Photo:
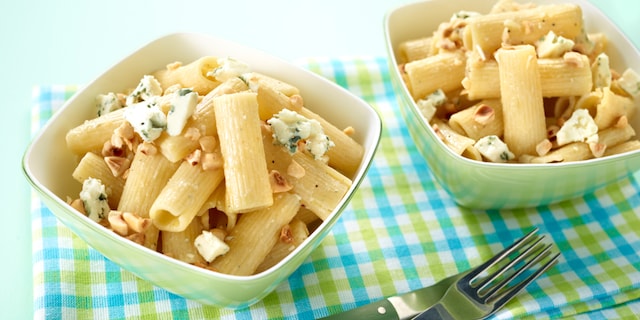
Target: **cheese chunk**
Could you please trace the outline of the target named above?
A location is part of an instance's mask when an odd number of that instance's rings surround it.
[[[84,180],[82,189],[79,195],[80,200],[82,200],[84,206],[85,212],[89,218],[97,222],[98,222],[105,218],[110,211],[105,187],[99,179],[89,178]]]
[[[166,130],[169,135],[174,136],[181,134],[187,121],[193,114],[198,102],[198,94],[190,89],[180,89],[174,93],[174,95],[171,108],[167,115],[167,125]]]
[[[96,105],[98,110],[97,113],[98,117],[113,111],[123,108],[124,106],[123,102],[121,101],[115,93],[111,92],[106,94],[99,94],[96,98]]]
[[[226,243],[221,240],[209,231],[204,230],[202,234],[198,235],[194,241],[194,244],[200,255],[208,262],[212,262],[215,258],[228,252],[230,248]]]
[[[611,87],[612,75],[610,68],[609,57],[604,53],[600,53],[596,58],[592,66],[593,88],[598,88]]]
[[[150,75],[145,75],[140,81],[136,88],[130,93],[126,100],[126,104],[129,105],[142,101],[147,101],[153,97],[162,95],[163,90],[159,81],[154,77]]]
[[[557,143],[561,146],[573,142],[587,142],[589,143],[598,141],[598,127],[594,120],[586,109],[578,109],[573,112],[571,117],[564,123],[556,135]]]
[[[284,146],[292,154],[298,151],[298,142],[304,142],[306,150],[310,152],[316,159],[320,159],[334,144],[324,132],[322,127],[318,121],[314,119],[309,119],[295,112],[288,109],[282,109],[279,113],[274,115],[271,119],[267,120],[273,131],[273,138],[276,143]]]
[[[563,56],[567,52],[571,51],[573,48],[575,43],[571,40],[555,34],[553,31],[548,31],[550,32],[535,43],[537,53],[539,58],[558,58]]]
[[[626,69],[623,73],[621,77],[617,80],[620,87],[635,99],[636,98],[640,97],[640,76],[636,72],[631,69]]]
[[[431,121],[436,112],[438,107],[442,105],[446,102],[446,96],[444,92],[440,89],[436,90],[436,91],[429,95],[424,99],[419,99],[416,103],[420,111],[423,116],[427,121]]]
[[[141,101],[143,102],[136,103],[126,108],[124,113],[124,117],[131,125],[136,133],[138,133],[145,142],[151,142],[158,138],[165,129],[167,125],[167,119],[165,115],[153,101]]]
[[[515,155],[509,150],[507,145],[496,135],[490,135],[482,138],[477,141],[474,146],[485,158],[492,162],[500,163],[504,163],[515,158]]]
[[[207,76],[215,78],[218,81],[223,82],[232,78],[239,77],[243,74],[249,72],[250,70],[249,66],[245,63],[231,58],[219,58],[218,61],[219,66],[213,70],[207,73]]]

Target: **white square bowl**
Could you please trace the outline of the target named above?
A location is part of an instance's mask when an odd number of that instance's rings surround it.
[[[371,106],[339,86],[313,73],[259,51],[234,43],[206,35],[179,33],[165,36],[149,43],[112,67],[74,95],[49,121],[33,140],[24,154],[23,167],[25,175],[47,206],[63,224],[107,258],[141,278],[178,295],[206,304],[229,308],[242,308],[257,302],[269,293],[282,281],[297,269],[330,231],[364,177],[379,143],[382,127],[380,118]],[[142,76],[162,68],[174,61],[190,62],[207,55],[234,58],[247,63],[254,70],[295,85],[299,89],[307,107],[338,127],[352,126],[355,130],[353,138],[364,146],[364,155],[357,171],[351,178],[353,183],[345,196],[324,222],[296,249],[287,258],[268,270],[253,276],[234,276],[222,274],[187,264],[136,244],[95,223],[66,204],[65,197],[77,195],[81,187],[71,176],[77,160],[66,148],[65,135],[68,130],[95,116],[94,103],[97,94],[108,92],[123,92],[128,88],[134,88]]]
[[[398,96],[401,112],[409,131],[419,150],[427,162],[436,180],[458,204],[471,208],[486,209],[529,207],[549,204],[583,195],[632,174],[640,168],[640,150],[607,157],[577,162],[544,164],[503,164],[474,161],[455,154],[438,138],[430,125],[422,116],[409,91],[403,82],[399,63],[398,46],[405,41],[431,35],[441,22],[449,21],[453,14],[462,10],[488,13],[496,0],[430,0],[403,5],[388,12],[384,21],[384,31],[392,81]],[[640,53],[624,35],[601,11],[585,0],[535,0],[526,2],[545,4],[564,2],[578,4],[582,9],[586,32],[603,32],[608,38],[607,53],[614,68],[622,72],[628,67],[640,73]],[[640,134],[640,117],[637,111],[631,125]]]

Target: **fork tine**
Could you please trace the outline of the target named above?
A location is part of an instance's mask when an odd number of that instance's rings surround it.
[[[506,291],[499,299],[494,302],[494,305],[500,306],[505,304],[529,284],[538,278],[541,274],[545,272],[555,264],[559,260],[560,253],[556,253],[552,258],[541,267],[532,274],[515,286]],[[534,260],[541,260],[541,255]],[[547,250],[545,256],[551,252]]]
[[[534,242],[532,243],[526,243],[527,247],[524,252],[522,252],[508,263],[501,268],[497,271],[483,279],[480,283],[476,285],[478,292],[482,291],[492,283],[506,272],[513,269],[516,264],[526,259],[534,250],[538,248],[540,243],[545,236],[540,237],[536,235],[536,238],[532,238],[529,242]],[[520,247],[516,247],[514,251],[522,249]]]
[[[481,265],[473,269],[465,278],[469,283],[475,279],[479,275],[483,272],[495,265],[496,263],[516,250],[520,247],[525,243],[529,241],[530,238],[534,236],[538,229],[536,226],[534,229],[514,243],[502,251],[485,262]]]
[[[550,254],[551,244],[544,246],[540,243],[545,236],[541,237],[526,250],[500,270],[483,285],[487,286],[505,272],[510,269],[513,270],[513,267],[518,263],[528,258],[533,254],[536,254],[531,260],[526,262],[525,265],[518,269],[512,274],[495,285],[486,293],[482,294],[484,302],[493,298],[495,294],[506,286],[518,276],[536,264]],[[485,288],[483,287],[479,291]]]

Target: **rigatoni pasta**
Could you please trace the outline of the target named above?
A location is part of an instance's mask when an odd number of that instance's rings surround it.
[[[129,169],[127,177],[120,200],[117,205],[117,210],[124,212],[135,212],[144,218],[150,218],[149,213],[154,201],[159,195],[166,184],[178,168],[179,163],[174,163],[170,161],[156,150],[155,147],[142,144],[139,148],[141,148],[135,155]],[[159,231],[157,227],[151,224],[144,233],[145,234],[143,245],[153,250],[157,249]]]
[[[632,150],[639,144],[627,142],[636,140],[632,127],[627,125],[635,115],[640,99],[640,76],[633,70],[612,70],[606,51],[607,39],[604,33],[586,33],[581,8],[575,4],[546,4],[518,3],[513,0],[498,0],[488,13],[462,11],[454,14],[449,21],[443,21],[433,33],[399,43],[396,49],[401,76],[417,107],[434,132],[452,152],[474,160],[511,163],[551,163],[584,160]]]
[[[273,204],[272,192],[263,149],[257,98],[257,93],[243,92],[225,95],[214,99],[214,103],[221,151],[224,161],[224,174],[226,190],[226,206],[232,212],[246,212],[266,208]]]
[[[220,272],[239,275],[248,275],[266,270],[288,255],[336,208],[351,186],[351,179],[360,165],[365,149],[344,130],[338,128],[307,108],[299,90],[293,85],[260,73],[250,71],[247,65],[234,59],[206,56],[184,65],[178,61],[150,75],[144,75],[135,89],[127,92],[106,93],[97,99],[98,117],[71,129],[66,136],[69,151],[80,156],[73,178],[84,186],[78,197],[69,200],[73,207],[118,234],[146,247],[187,263]]]
[[[504,140],[517,157],[522,154],[533,154],[538,143],[546,138],[546,127],[542,92],[537,59],[534,47],[530,45],[520,45],[522,46],[504,47],[496,51],[495,56],[499,66],[500,90],[504,128]]]
[[[518,11],[508,11],[492,14],[482,15],[472,18],[465,30],[465,47],[470,50],[476,50],[485,57],[489,57],[505,43],[509,45],[517,45],[536,42],[551,31],[568,39],[577,38],[583,31],[583,22],[581,8],[574,4],[551,4]]]
[[[212,265],[214,269],[224,273],[235,275],[249,275],[253,274],[272,249],[278,240],[282,229],[291,221],[298,211],[300,207],[300,200],[297,195],[288,193],[282,193],[275,197],[273,206],[254,212],[239,220],[238,224],[230,231],[228,243],[230,248],[228,253],[215,260]]]

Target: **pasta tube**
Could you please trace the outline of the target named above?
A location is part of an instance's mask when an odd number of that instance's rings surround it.
[[[342,199],[351,185],[351,180],[321,161],[316,160],[311,156],[305,153],[297,152],[292,156],[282,148],[272,143],[272,137],[270,131],[266,130],[263,134],[263,146],[265,151],[267,167],[270,172],[276,171],[291,187],[291,192],[295,193],[301,197],[301,201],[305,208],[316,214],[320,219],[325,220]]]
[[[124,114],[125,108],[108,113],[102,116],[86,121],[82,124],[68,131],[65,137],[68,149],[73,153],[77,155],[83,155],[88,152],[100,153],[105,142],[109,140],[114,132],[121,124],[125,122]]]
[[[282,228],[292,220],[300,207],[300,198],[296,195],[288,193],[280,193],[274,196],[274,202],[273,206],[242,215],[237,224],[230,232],[228,238],[229,251],[212,262],[211,267],[221,273],[244,276],[253,274],[272,249],[278,240]]]
[[[587,56],[575,53],[567,55],[563,58],[554,58],[538,59],[538,68],[540,75],[542,96],[547,97],[570,96],[580,96],[589,93],[591,90],[592,75],[589,61]],[[494,60],[484,60],[478,59],[476,54],[472,54],[468,59],[468,72],[462,83],[464,87],[467,91],[470,99],[491,99],[500,97],[500,84],[498,67],[498,63]]]
[[[449,125],[458,132],[466,135],[473,140],[478,140],[483,137],[491,135],[502,136],[503,132],[503,123],[502,106],[499,99],[484,100],[473,106],[454,113],[450,118]]]
[[[463,54],[453,53],[442,53],[408,63],[404,66],[412,96],[414,100],[421,99],[439,89],[446,92],[455,90],[461,87],[461,82],[465,76],[465,60]]]
[[[156,150],[153,152],[143,152],[140,147],[134,157],[130,167],[128,177],[124,186],[121,199],[117,207],[118,211],[134,213],[141,217],[146,218],[150,217],[150,210],[155,200],[178,167],[180,163],[172,163]],[[157,250],[159,231],[155,225],[151,224],[145,231],[144,246],[153,250]]]
[[[582,12],[580,6],[573,4],[555,4],[551,5],[543,5],[530,9],[484,15],[472,18],[465,29],[464,44],[468,50],[475,50],[485,59],[491,58],[492,53],[499,49],[503,43],[515,45],[533,43],[551,31],[567,39],[573,39],[582,33],[583,27]]]
[[[503,108],[504,130],[504,140],[508,147],[517,157],[523,154],[535,154],[537,144],[547,138],[547,134],[541,85],[535,48],[529,45],[500,48],[496,53],[499,69],[501,99]]]
[[[446,123],[438,119],[435,119],[432,126],[437,136],[455,153],[459,155],[463,155],[469,148],[472,148],[476,141],[459,133],[454,130]]]
[[[150,216],[155,226],[159,229],[165,231],[179,232],[184,230],[191,222],[210,195],[222,181],[225,177],[222,168],[208,170],[204,170],[201,165],[193,165],[187,161],[183,161],[164,187],[152,205],[150,212]]]
[[[259,118],[264,121],[268,120],[283,109],[288,109],[293,111],[300,112],[303,105],[302,98],[298,95],[294,95],[290,97],[279,91],[269,86],[259,86],[257,89],[257,96],[259,108]]]
[[[296,218],[294,218],[287,226],[283,227],[281,234],[278,240],[263,262],[257,268],[256,273],[259,273],[268,269],[278,263],[288,255],[305,240],[309,237],[309,231],[306,224],[302,221]]]
[[[399,63],[406,63],[417,60],[423,59],[429,56],[430,54],[432,42],[432,37],[422,37],[424,38],[413,39],[405,41],[399,44],[398,49],[400,55],[399,59]]]
[[[221,150],[224,161],[224,172],[226,191],[226,205],[231,212],[247,212],[267,207],[273,204],[273,197],[266,164],[264,150],[262,146],[261,124],[258,114],[258,105],[256,93],[248,92],[241,92],[221,96],[214,99],[214,106]]]
[[[169,64],[166,69],[163,69],[156,72],[153,75],[161,84],[164,90],[165,89],[176,84],[183,88],[191,88],[200,95],[205,95],[221,83],[212,77],[206,75],[219,66],[217,57],[205,56],[186,65],[181,65],[178,63]]]

